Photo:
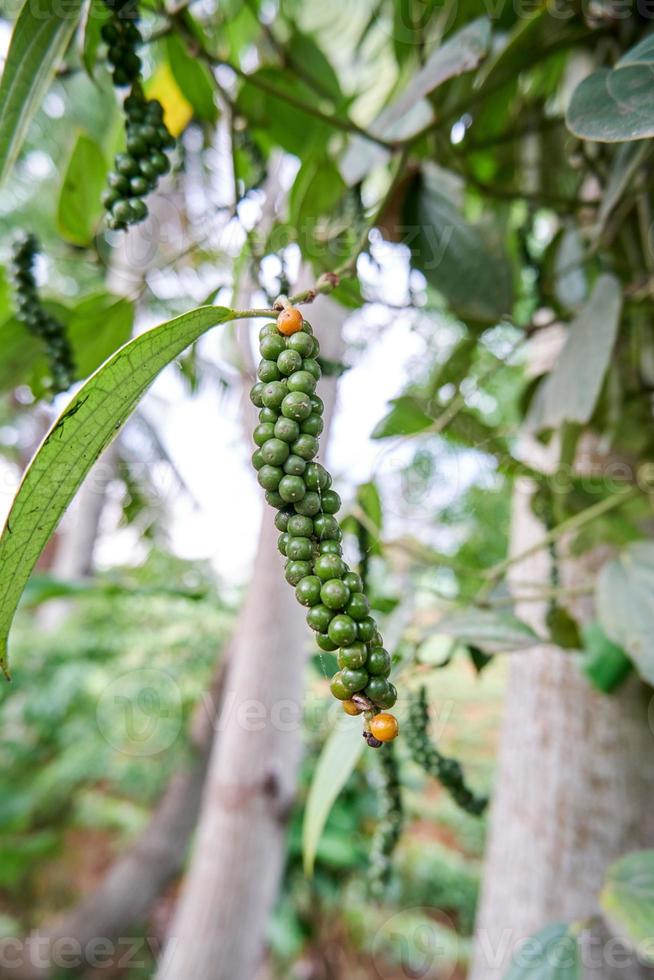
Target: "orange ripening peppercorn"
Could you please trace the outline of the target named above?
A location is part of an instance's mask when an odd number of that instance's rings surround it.
[[[302,313],[296,308],[291,307],[283,310],[279,315],[277,322],[277,328],[284,336],[290,336],[302,329],[303,321]]]
[[[346,700],[342,702],[342,707],[346,714],[354,716],[362,713],[362,709],[359,708],[355,701],[351,700]]]
[[[370,729],[373,736],[381,742],[385,742],[393,740],[399,734],[399,726],[397,720],[393,714],[383,712],[376,715],[370,722]]]

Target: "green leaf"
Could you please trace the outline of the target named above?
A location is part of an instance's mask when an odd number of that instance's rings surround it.
[[[28,333],[22,323],[12,316],[0,325],[0,392],[8,392],[20,385],[28,382],[37,362],[43,357],[43,349],[37,338]]]
[[[370,132],[382,139],[407,138],[429,124],[434,118],[433,107],[425,98],[446,81],[474,69],[488,52],[490,41],[490,21],[485,17],[481,17],[468,24],[449,38],[431,54],[427,62],[413,78],[403,93],[392,103],[383,110],[369,128]],[[382,147],[373,145],[362,137],[354,136],[350,140],[340,166],[345,180],[350,187],[362,180],[376,164],[383,162],[388,156],[388,151]]]
[[[112,353],[129,340],[132,332],[134,317],[134,306],[131,301],[103,291],[83,298],[74,308],[67,324],[68,337],[73,347],[77,378],[85,378],[104,362]]]
[[[312,259],[320,258],[325,252],[325,234],[315,234],[344,195],[346,187],[335,164],[328,158],[312,158],[305,161],[299,169],[289,195],[289,220],[294,229],[294,234],[305,258]]]
[[[490,20],[486,17],[480,17],[468,24],[432,52],[425,65],[415,74],[402,94],[382,112],[372,126],[374,134],[387,139],[411,136],[434,118],[433,107],[423,100],[446,81],[476,68],[489,50],[491,34]],[[421,103],[422,112],[416,113],[416,107]]]
[[[580,649],[582,645],[581,638],[576,620],[571,615],[566,608],[554,603],[549,609],[546,616],[546,624],[550,634],[551,642],[564,649]]]
[[[619,328],[622,300],[620,283],[614,276],[606,274],[599,277],[589,298],[570,325],[566,341],[553,369],[540,386],[531,404],[526,426],[532,431],[557,427],[566,421],[583,424],[589,421],[593,413],[612,354]]]
[[[237,100],[237,109],[249,122],[252,130],[256,130],[258,139],[265,146],[270,148],[277,144],[305,161],[311,154],[322,154],[333,131],[331,127],[313,115],[309,108],[315,105],[316,97],[314,92],[290,73],[273,67],[263,67],[243,81]],[[301,109],[297,103],[308,106],[307,110]]]
[[[206,65],[189,54],[185,45],[176,34],[170,34],[166,40],[166,50],[169,63],[172,73],[179,88],[192,107],[197,118],[210,123],[215,122],[217,115],[217,108],[214,97],[215,89]]]
[[[546,927],[527,939],[517,950],[505,976],[505,980],[581,980],[581,959],[577,938],[571,931],[570,926],[564,923],[556,923]]]
[[[0,184],[5,180],[19,153],[31,120],[38,109],[76,27],[80,14],[81,0],[26,0],[15,24],[0,84]]]
[[[584,646],[584,657],[582,661],[582,671],[587,678],[596,688],[604,693],[611,693],[619,687],[633,669],[633,664],[622,648],[611,642],[597,622],[592,622],[585,625],[582,631]]]
[[[482,323],[494,323],[512,309],[512,288],[510,268],[499,246],[493,247],[486,241],[480,229],[467,222],[452,202],[451,175],[433,168],[414,183],[407,197],[405,217],[405,243],[412,251],[413,263],[425,276],[430,284],[444,296],[454,313],[462,318]]]
[[[108,7],[102,2],[95,0],[84,0],[81,18],[78,47],[79,57],[89,77],[93,77],[94,70],[97,58],[97,53],[101,43],[101,27],[109,20],[111,15]]]
[[[510,613],[491,610],[473,609],[472,608],[445,615],[432,631],[439,635],[447,635],[466,645],[472,645],[489,654],[510,652],[530,647],[542,641],[531,627]]]
[[[624,650],[631,656],[641,676],[650,684],[654,684],[654,542],[639,541],[630,544],[619,557],[606,563],[597,577],[595,603],[600,623],[608,638]]]
[[[613,931],[630,946],[638,949],[639,955],[654,964],[651,939],[654,934],[654,850],[644,850],[627,854],[609,867],[600,896],[600,905]]]
[[[415,397],[405,395],[391,401],[392,409],[375,427],[371,435],[372,439],[379,439],[402,435],[409,435],[422,431],[432,425],[433,419],[426,415]]]
[[[7,637],[19,599],[39,555],[86,475],[103,450],[107,447],[160,371],[206,330],[231,318],[231,311],[220,307],[201,307],[141,334],[114,354],[79,390],[49,431],[26,471],[16,495],[0,540],[0,567],[2,571],[2,587],[0,591],[0,665],[6,670]]]
[[[304,815],[302,836],[304,869],[308,877],[312,875],[318,846],[324,827],[334,803],[357,764],[365,744],[358,724],[351,724],[348,719],[342,719],[334,729],[325,743],[317,763],[307,799]]]
[[[60,233],[67,241],[79,246],[89,246],[92,242],[94,232],[102,213],[101,194],[109,168],[99,145],[85,133],[79,133],[65,172],[59,200],[57,220]]]
[[[566,115],[567,126],[576,135],[582,138],[602,142],[617,142],[637,140],[654,136],[654,101],[652,97],[652,83],[654,79],[654,37],[650,34],[620,59],[613,69],[603,69],[593,73],[582,81],[573,93]]]

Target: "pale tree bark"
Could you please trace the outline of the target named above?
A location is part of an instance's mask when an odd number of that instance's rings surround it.
[[[210,762],[193,857],[157,976],[162,980],[251,980],[261,963],[267,919],[276,896],[283,867],[287,818],[294,800],[301,747],[301,721],[304,671],[310,640],[303,613],[283,576],[283,560],[278,552],[272,514],[266,510],[252,578],[238,622],[225,701]],[[340,327],[345,314],[334,302],[322,297],[311,307],[311,320],[326,358],[338,358],[341,352]],[[328,420],[333,408],[336,382],[326,378],[321,389]]]
[[[551,923],[584,920],[599,914],[598,897],[606,867],[625,852],[654,845],[654,738],[647,716],[652,692],[634,677],[617,692],[607,697],[591,688],[570,653],[545,645],[512,655],[480,907],[470,980],[501,980],[515,948],[530,935]],[[598,980],[632,980],[653,974],[617,948],[600,921],[585,936],[583,946],[584,976]],[[542,538],[544,530],[530,509],[531,488],[523,484],[515,491],[511,549],[518,554]],[[581,559],[564,558],[561,564],[562,582],[567,588],[589,584],[607,555],[599,550]],[[515,566],[511,580],[517,595],[521,580],[549,585],[549,554],[542,552]],[[518,615],[537,629],[543,630],[544,605],[525,603],[517,606]],[[581,622],[594,614],[590,598],[568,604]],[[534,443],[522,445],[531,460],[542,451]]]

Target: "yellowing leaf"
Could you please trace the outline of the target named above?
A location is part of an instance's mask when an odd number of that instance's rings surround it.
[[[168,63],[161,63],[146,86],[146,93],[149,99],[159,99],[164,109],[164,121],[170,133],[177,138],[193,118],[193,108],[181,91],[173,75]]]

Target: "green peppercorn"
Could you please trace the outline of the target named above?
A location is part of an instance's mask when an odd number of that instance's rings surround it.
[[[299,426],[297,422],[289,418],[281,417],[276,420],[274,431],[274,435],[286,443],[291,444],[296,441],[299,435]]]
[[[331,478],[321,463],[311,463],[307,468],[305,479],[307,484],[307,488],[311,490],[322,491],[328,488],[331,482]]]
[[[302,476],[306,468],[306,461],[300,457],[293,454],[289,456],[284,465],[285,474],[296,476]]]
[[[310,607],[317,605],[320,601],[321,581],[315,576],[307,576],[300,581],[296,587],[296,596],[298,600],[302,605]]]
[[[341,499],[337,492],[330,489],[322,491],[321,497],[322,505],[322,509],[325,514],[332,515],[337,513],[341,506]]]
[[[317,360],[313,358],[305,358],[302,362],[302,370],[311,374],[318,382],[321,377],[321,370]]]
[[[259,448],[251,455],[251,461],[254,468],[258,471],[265,465],[265,461]]]
[[[261,423],[271,423],[274,425],[279,417],[277,412],[274,410],[266,407],[262,407],[259,412],[258,418]],[[263,384],[261,389],[263,391]]]
[[[263,405],[268,408],[279,411],[282,404],[288,396],[287,392],[286,383],[279,381],[272,381],[263,386],[261,397]]]
[[[396,703],[397,697],[397,692],[395,686],[389,681],[380,677],[372,677],[366,689],[366,694],[378,706],[385,709],[392,707]]]
[[[281,411],[283,415],[296,421],[301,421],[306,418],[311,414],[311,403],[309,398],[305,393],[297,391],[287,393],[281,401]],[[264,404],[267,404],[264,393]]]
[[[288,475],[283,475],[281,469],[282,477],[278,485],[280,496],[288,503],[301,501],[307,491],[304,482],[300,476]]]
[[[313,556],[313,543],[310,538],[290,536],[289,538],[287,552],[289,560],[310,561]]]
[[[289,456],[289,448],[287,444],[276,438],[271,438],[265,442],[261,448],[261,454],[264,462],[276,466],[282,466]]]
[[[346,565],[340,557],[330,554],[324,554],[316,559],[315,566],[315,573],[321,580],[326,581],[343,577],[346,571]]]
[[[324,426],[323,419],[318,415],[312,412],[308,418],[301,422],[300,427],[302,434],[310,435],[316,437],[322,433]]]
[[[305,577],[309,576],[312,571],[312,566],[310,561],[288,561],[285,567],[285,578],[290,585],[295,586]]]
[[[355,642],[357,633],[355,623],[349,616],[342,614],[338,614],[330,621],[328,632],[329,638],[340,647],[350,646]],[[326,558],[331,556],[322,556]],[[317,560],[322,561],[322,558]]]
[[[356,669],[346,668],[341,671],[342,683],[349,691],[352,694],[362,690],[366,687],[369,679],[367,672],[362,669]]]
[[[260,361],[257,371],[257,375],[262,382],[267,383],[281,379],[280,378],[280,373],[276,362],[272,360],[264,360],[266,359]]]
[[[339,541],[330,539],[319,542],[319,554],[328,554],[342,556],[343,549]]]
[[[357,633],[360,640],[366,643],[370,642],[376,630],[375,621],[370,617],[366,617],[366,618],[357,622]]]
[[[307,517],[296,514],[292,514],[289,518],[288,523],[288,529],[290,534],[302,537],[311,538],[313,534],[313,523],[312,519]]]
[[[280,467],[264,464],[258,472],[258,481],[264,490],[277,491],[284,475],[283,471]],[[280,490],[280,495],[283,497]]]
[[[312,337],[302,331],[290,335],[286,341],[286,345],[289,350],[296,351],[303,358],[312,356],[314,349],[314,343]]]
[[[321,591],[321,599],[324,605],[333,610],[342,610],[346,605],[350,595],[349,590],[345,584],[339,579],[332,579],[324,582]]]
[[[310,396],[314,393],[316,386],[316,378],[309,372],[301,370],[295,372],[288,377],[288,383],[289,391],[296,391],[304,393]]]
[[[338,654],[338,664],[340,668],[345,668],[358,669],[362,667],[366,664],[367,652],[363,643],[355,643],[349,646],[340,648]]]
[[[335,518],[329,515],[321,514],[314,518],[313,522],[315,535],[319,541],[328,540],[332,540],[341,541],[342,533],[339,525]]]
[[[356,592],[352,594],[346,609],[347,614],[356,621],[363,620],[368,617],[370,610],[370,605],[368,600],[364,593],[360,592]]]
[[[350,689],[345,683],[343,679],[343,672],[339,670],[332,678],[330,684],[330,689],[333,696],[339,700],[348,700],[353,692]]]
[[[318,440],[314,437],[306,434],[302,434],[294,441],[291,447],[293,453],[308,461],[312,460],[317,454],[319,450]],[[311,489],[317,489],[315,486]]]
[[[282,509],[287,505],[276,491],[266,491],[264,495],[267,504],[273,508],[278,509]]]
[[[307,615],[307,622],[310,628],[320,633],[326,632],[331,623],[334,612],[323,604],[317,604],[310,609]]]
[[[287,557],[287,548],[289,540],[289,536],[287,532],[283,532],[283,533],[279,535],[277,545],[278,543],[278,549],[283,556]]]
[[[255,427],[253,434],[253,439],[256,445],[261,448],[267,441],[273,438],[274,434],[274,427],[272,423],[261,423]]]
[[[261,408],[263,405],[262,397],[264,388],[264,386],[261,382],[257,382],[251,389],[250,394],[250,398],[253,404],[257,407]]]
[[[324,403],[320,397],[314,394],[310,398],[312,412],[322,417],[324,410]]]
[[[319,648],[324,652],[332,652],[339,648],[335,645],[329,638],[327,634],[321,633],[316,634],[316,642]]]
[[[260,352],[262,357],[269,360],[278,362],[277,367],[282,374],[288,373],[282,369],[279,363],[279,359],[285,354],[286,343],[284,339],[277,331],[275,325],[270,325],[274,332],[264,334],[260,340]],[[268,329],[264,326],[263,330]]]
[[[319,513],[321,506],[321,501],[319,496],[316,492],[308,491],[302,500],[295,502],[295,508],[297,513],[306,516],[312,517]]]
[[[368,655],[367,670],[373,676],[387,677],[390,673],[391,667],[391,661],[389,653],[382,647],[377,647],[370,650]]]
[[[275,515],[274,522],[277,529],[282,532],[288,532],[290,534],[294,533],[288,529],[291,516],[293,516],[292,511],[288,510],[281,510]]]
[[[302,358],[297,351],[290,349],[283,349],[277,358],[277,365],[278,369],[283,376],[288,376],[299,370],[303,366]]]

